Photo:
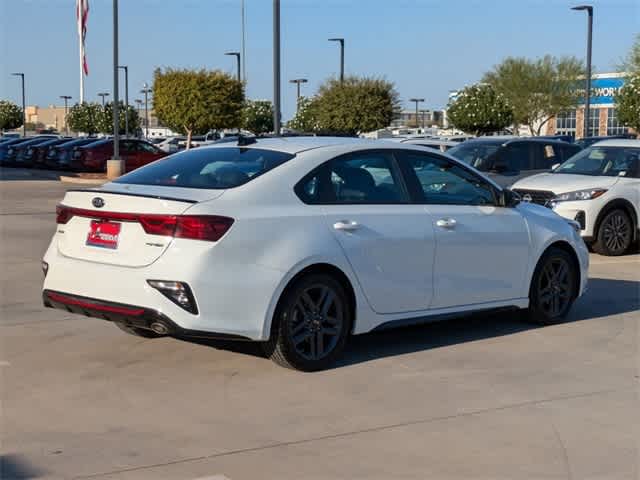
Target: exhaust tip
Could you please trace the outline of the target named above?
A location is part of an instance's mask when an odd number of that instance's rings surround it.
[[[157,321],[150,324],[150,329],[157,334],[162,335],[166,335],[170,332],[169,331],[168,327],[163,323]]]

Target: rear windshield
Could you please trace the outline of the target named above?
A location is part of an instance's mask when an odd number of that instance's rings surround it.
[[[263,150],[255,148],[225,147],[223,148],[200,148],[177,153],[136,170],[115,180],[115,183],[146,185],[173,186],[186,188],[225,189],[239,186],[291,159],[294,155],[277,151]]]

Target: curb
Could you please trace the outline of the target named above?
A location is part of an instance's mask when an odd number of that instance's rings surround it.
[[[108,182],[110,180],[106,179],[93,179],[77,177],[64,176],[60,176],[59,179],[61,182],[75,184],[84,184],[97,185],[101,185]]]

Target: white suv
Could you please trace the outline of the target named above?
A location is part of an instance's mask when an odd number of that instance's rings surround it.
[[[519,194],[523,200],[544,205],[551,208],[564,217],[575,220],[580,224],[582,238],[597,252],[604,255],[616,256],[624,254],[639,236],[640,196],[640,140],[619,139],[602,141],[576,154],[550,173],[545,173],[523,179],[513,185],[513,190]]]

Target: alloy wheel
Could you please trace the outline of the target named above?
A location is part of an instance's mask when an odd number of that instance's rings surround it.
[[[550,317],[556,317],[561,315],[570,304],[572,299],[572,285],[573,281],[571,267],[567,259],[559,257],[551,257],[544,267],[540,275],[538,285],[538,306],[544,313]]]
[[[330,286],[319,284],[306,288],[298,298],[292,310],[289,325],[289,336],[296,353],[308,360],[320,360],[331,353],[339,341],[345,319],[343,302],[338,294]]]
[[[615,254],[623,252],[629,246],[631,235],[631,229],[628,220],[623,214],[618,212],[608,217],[602,226],[603,230],[603,240],[606,247],[610,252]]]

